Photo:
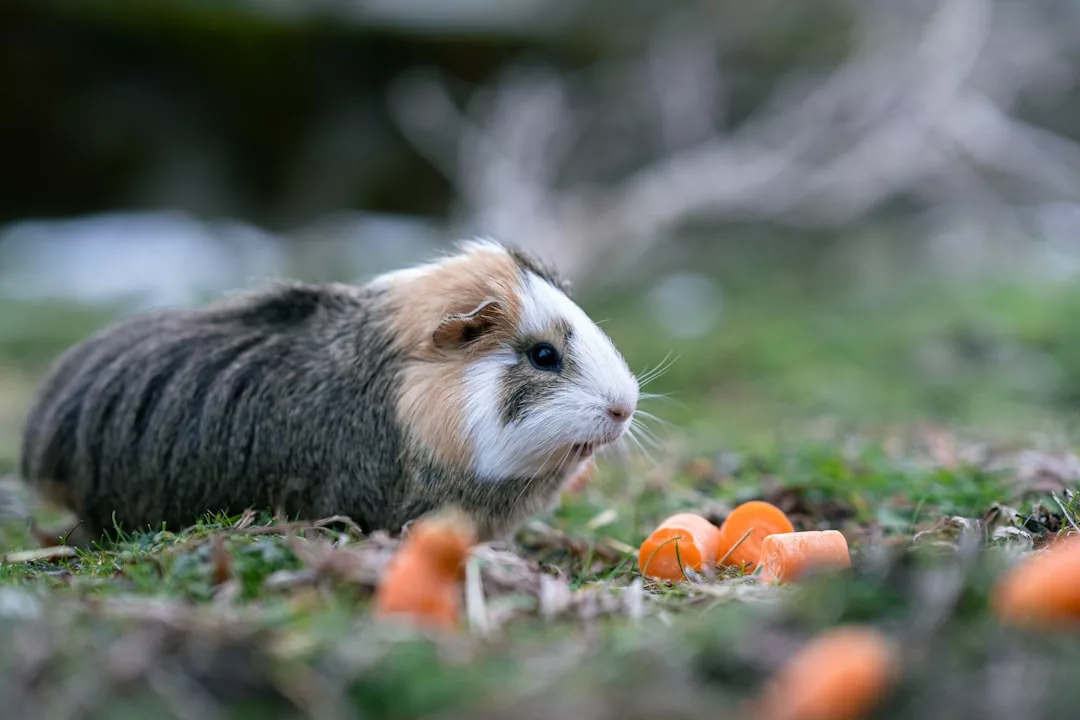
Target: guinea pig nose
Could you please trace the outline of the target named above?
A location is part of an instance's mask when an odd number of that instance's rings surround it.
[[[626,419],[632,414],[633,410],[631,406],[624,404],[610,404],[607,410],[608,414],[613,420],[621,422]]]

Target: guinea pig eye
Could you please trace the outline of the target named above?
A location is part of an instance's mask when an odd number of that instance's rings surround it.
[[[547,343],[540,343],[533,346],[528,350],[527,354],[531,363],[536,369],[546,371],[558,371],[561,367],[561,358],[557,350],[551,345]]]

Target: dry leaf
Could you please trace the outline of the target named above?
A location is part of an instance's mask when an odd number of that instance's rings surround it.
[[[251,509],[246,509],[238,521],[234,524],[233,529],[236,530],[242,530],[248,528],[253,524],[257,514]]]
[[[4,562],[9,563],[40,562],[74,557],[78,554],[76,549],[69,546],[57,545],[49,547],[30,549],[7,554],[4,558]]]
[[[212,570],[211,581],[213,586],[221,585],[231,579],[233,574],[232,569],[232,558],[225,546],[224,536],[216,535],[213,540],[211,551],[211,556]]]
[[[305,566],[319,575],[329,575],[339,579],[369,587],[374,587],[391,555],[393,549],[376,547],[371,543],[355,546],[339,547],[323,540],[309,540],[294,536],[289,543],[292,550]]]

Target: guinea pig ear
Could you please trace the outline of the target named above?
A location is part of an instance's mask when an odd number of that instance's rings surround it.
[[[435,347],[441,349],[447,349],[460,347],[474,340],[489,331],[500,320],[503,310],[502,305],[495,299],[486,299],[470,312],[446,315],[434,332],[432,338]]]

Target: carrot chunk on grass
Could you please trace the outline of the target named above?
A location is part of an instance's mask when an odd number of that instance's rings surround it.
[[[675,581],[686,579],[684,568],[688,567],[698,573],[706,566],[711,568],[715,565],[721,545],[721,530],[702,516],[692,513],[678,513],[669,517],[660,524],[639,547],[638,562],[639,570],[642,575],[662,580]]]
[[[786,582],[797,579],[812,567],[843,567],[850,566],[851,562],[848,544],[844,535],[835,530],[808,531],[774,534],[763,538],[761,554],[762,582]]]
[[[785,663],[765,687],[753,707],[750,716],[756,720],[860,720],[868,715],[894,685],[900,673],[900,663],[898,649],[890,638],[872,628],[852,625],[836,627],[822,632]]]
[[[447,512],[440,515],[418,520],[409,532],[385,570],[376,590],[374,602],[374,616],[382,618],[397,617],[428,628],[448,630],[456,627],[460,621],[461,589],[465,561],[475,541],[474,529],[466,517],[456,512]]]
[[[1048,627],[1065,623],[1077,624],[1080,620],[1080,535],[1074,534],[1055,541],[1046,549],[1026,558],[998,579],[991,596],[992,609],[1000,619],[1014,625]]]
[[[784,512],[774,505],[763,501],[748,501],[735,507],[721,526],[722,545],[724,549],[720,556],[724,565],[741,567],[747,572],[753,571],[759,562],[763,540],[769,535],[794,532],[794,527]],[[722,557],[727,554],[726,560]]]

